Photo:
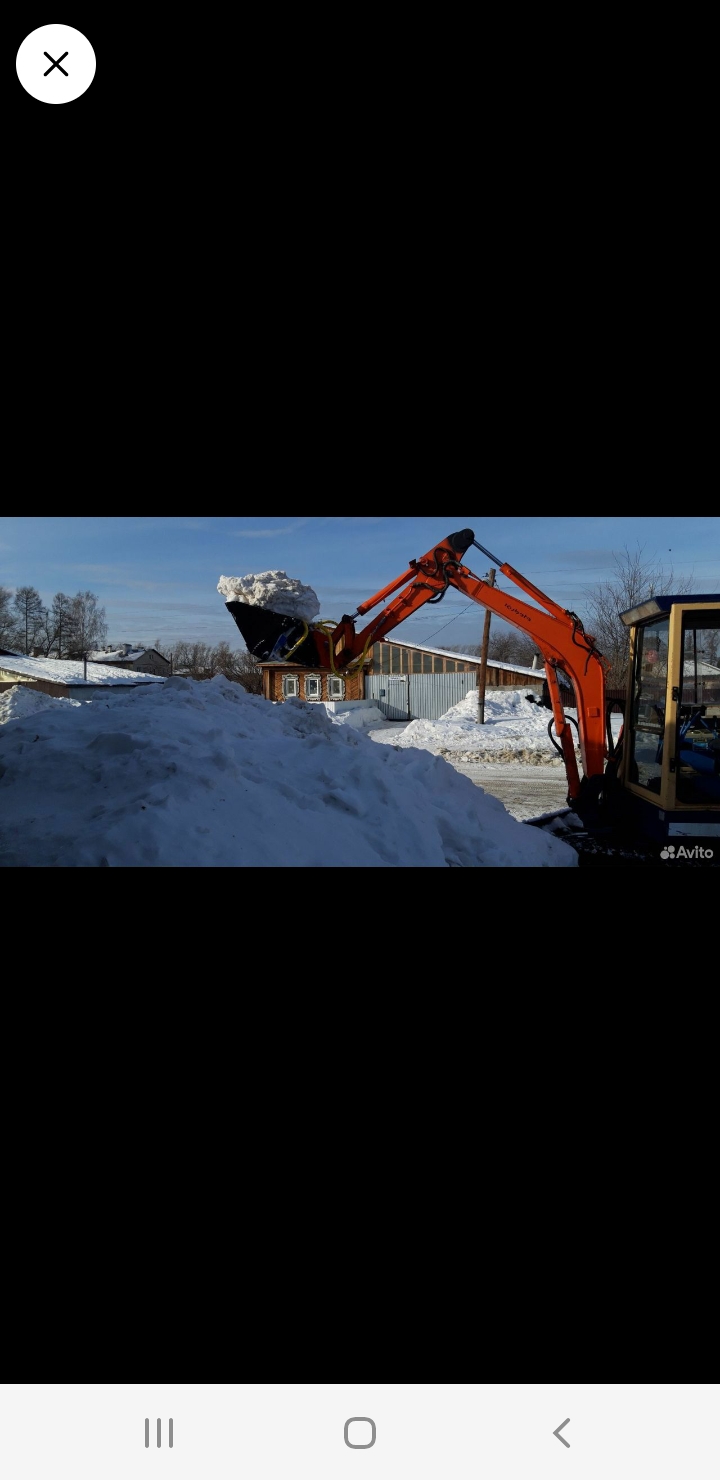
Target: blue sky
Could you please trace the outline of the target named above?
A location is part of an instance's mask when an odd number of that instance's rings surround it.
[[[0,517],[0,585],[36,585],[48,605],[56,591],[94,590],[107,610],[109,641],[182,640],[241,645],[239,634],[215,588],[219,578],[278,568],[314,587],[321,599],[323,616],[339,618],[387,584],[445,535],[469,525],[479,541],[501,559],[515,566],[555,599],[582,614],[584,587],[611,575],[613,552],[637,545],[679,574],[694,573],[696,591],[720,591],[720,519],[716,517],[490,517],[461,515],[429,517],[350,516],[208,516]],[[444,602],[403,624],[402,635],[412,642],[463,645],[479,641],[485,610],[450,592]],[[478,575],[485,575],[489,563],[479,551],[471,550],[465,561]]]

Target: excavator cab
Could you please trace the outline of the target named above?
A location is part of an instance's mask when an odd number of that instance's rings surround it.
[[[720,658],[718,654],[718,633],[720,629],[720,594],[657,596],[620,615],[630,630],[630,663],[622,757],[617,768],[623,795],[623,812],[636,830],[648,838],[691,849],[715,838],[720,849]]]

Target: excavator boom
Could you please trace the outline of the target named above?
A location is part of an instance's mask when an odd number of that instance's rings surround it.
[[[425,605],[439,603],[451,587],[533,638],[544,659],[555,729],[568,777],[569,802],[576,806],[588,785],[603,777],[608,754],[605,704],[606,662],[576,614],[561,607],[515,569],[478,544],[472,529],[464,529],[448,536],[382,590],[336,624],[310,624],[236,601],[226,603],[252,655],[260,661],[288,662],[344,675],[362,666],[372,645],[384,638]],[[475,545],[522,594],[515,595],[491,586],[462,563],[466,552]],[[576,696],[583,779],[579,774],[572,728],[564,710],[557,674],[559,670],[569,678]],[[382,609],[358,634],[354,623],[382,604]]]

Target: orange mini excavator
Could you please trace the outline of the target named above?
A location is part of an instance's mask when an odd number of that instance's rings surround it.
[[[623,732],[614,745],[606,694],[607,663],[577,614],[564,608],[478,542],[470,528],[448,536],[340,623],[308,623],[234,600],[226,603],[251,653],[259,662],[287,663],[344,675],[363,667],[370,649],[426,604],[438,604],[452,587],[530,636],[544,658],[555,743],[563,757],[568,780],[568,806],[595,832],[627,826],[647,839],[717,837],[720,850],[720,671],[698,659],[698,636],[720,627],[720,595],[652,598],[621,617],[630,629],[630,663]],[[462,563],[471,546],[481,551],[519,591],[518,597],[491,586]],[[565,715],[558,674],[566,675],[575,694],[582,775],[577,760],[572,718]],[[354,624],[383,602],[383,608],[358,634]]]

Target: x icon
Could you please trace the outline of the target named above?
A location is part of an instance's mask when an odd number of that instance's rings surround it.
[[[53,64],[44,74],[45,77],[56,67],[67,77],[69,74],[58,64],[68,56],[68,50],[56,61],[45,50],[44,54]]]

